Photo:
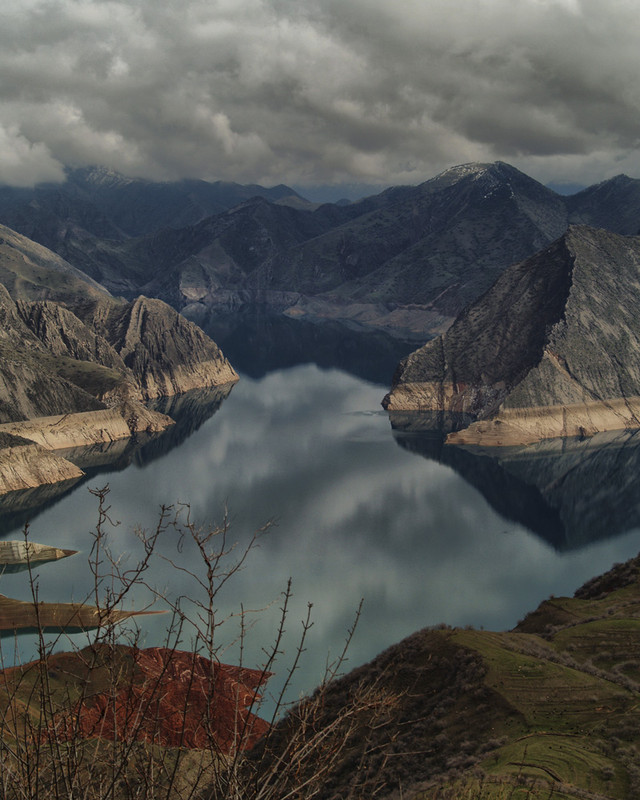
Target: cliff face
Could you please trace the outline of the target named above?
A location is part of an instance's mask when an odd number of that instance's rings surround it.
[[[532,258],[508,268],[490,290],[461,314],[449,331],[401,361],[383,405],[389,411],[434,411],[464,414],[492,422],[474,425],[467,432],[452,434],[452,441],[471,442],[476,433],[491,437],[495,443],[520,443],[550,436],[588,434],[612,428],[637,427],[640,390],[640,324],[635,313],[640,299],[640,239],[583,227],[572,227],[560,240]]]
[[[238,380],[238,376],[215,343],[199,328],[162,301],[140,297],[132,303],[120,308],[96,303],[89,312],[88,322],[96,332],[109,342],[126,367],[131,372],[145,399],[176,395],[195,388],[213,387]]]
[[[58,273],[71,274],[55,255],[18,236],[28,264],[38,255],[38,270],[30,269],[29,291],[24,291],[25,277],[6,254],[6,246],[0,242],[0,271],[11,272],[17,299],[12,298],[6,288],[0,283],[0,427],[9,425],[12,433],[38,443],[50,450],[109,442],[143,432],[158,432],[172,423],[170,419],[144,408],[139,401],[174,395],[191,389],[220,386],[237,380],[238,376],[212,340],[162,301],[140,297],[130,305],[73,277],[75,290],[67,292],[56,282]],[[43,468],[37,468],[38,450],[13,447],[6,439],[0,466],[3,472],[0,493],[79,476],[80,471],[62,459],[42,458]],[[58,286],[61,303],[46,299],[23,299],[48,295],[46,287],[54,282]],[[18,251],[14,241],[10,252]]]
[[[130,304],[117,303],[110,298],[75,306],[84,321],[67,308],[50,301],[14,301],[0,284],[0,352],[3,357],[0,367],[0,423],[59,413],[94,410],[104,407],[100,400],[110,403],[127,398],[145,400],[182,393],[190,389],[217,386],[237,380],[237,375],[214,342],[199,329],[161,301],[141,298]]]
[[[59,375],[51,366],[51,358],[46,348],[23,321],[15,304],[4,287],[0,283],[0,422],[4,422],[63,412],[95,410],[103,406],[96,398],[79,386]]]

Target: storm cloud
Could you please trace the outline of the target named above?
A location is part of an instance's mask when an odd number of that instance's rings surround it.
[[[541,180],[593,182],[621,172],[640,176],[640,50],[637,46],[640,4],[630,0],[452,0],[348,0],[11,0],[4,0],[0,30],[0,181],[17,185],[62,178],[64,166],[103,164],[129,175],[158,179],[193,177],[273,184],[416,183],[455,163],[505,159]]]

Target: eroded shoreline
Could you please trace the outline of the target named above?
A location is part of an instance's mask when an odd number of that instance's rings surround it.
[[[126,439],[141,433],[153,434],[161,432],[175,423],[170,417],[149,409],[137,402],[127,402],[102,410],[62,414],[15,422],[0,424],[0,495],[13,491],[80,478],[85,473],[77,466],[54,451],[77,447],[84,447]]]
[[[478,445],[492,447],[527,445],[546,439],[591,436],[597,433],[626,429],[631,430],[640,428],[640,396],[583,403],[523,408],[502,408],[494,418],[474,422],[464,429],[449,433],[446,439],[447,443],[459,445]]]

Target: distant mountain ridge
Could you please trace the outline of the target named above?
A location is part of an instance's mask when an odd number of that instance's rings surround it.
[[[287,187],[262,187],[195,181],[156,183],[125,178],[105,169],[69,170],[65,184],[38,186],[31,190],[0,187],[0,222],[48,247],[114,293],[132,298],[140,293],[161,298],[194,319],[203,320],[212,310],[231,310],[247,303],[261,303],[287,315],[348,320],[427,338],[446,329],[461,310],[488,289],[507,266],[535,254],[563,234],[570,223],[581,223],[628,235],[640,232],[640,181],[621,175],[570,196],[560,195],[506,163],[460,164],[417,186],[399,186],[350,204],[311,205]]]

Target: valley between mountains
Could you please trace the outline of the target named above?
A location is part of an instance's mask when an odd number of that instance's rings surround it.
[[[191,181],[161,184],[131,179],[100,168],[67,171],[66,182],[23,189],[0,187],[0,494],[81,479],[81,448],[154,437],[175,425],[170,413],[195,389],[228,394],[239,375],[215,342],[202,331],[213,317],[255,307],[316,325],[341,323],[373,336],[382,331],[414,341],[416,350],[399,363],[383,402],[396,435],[428,430],[447,435],[443,460],[467,469],[468,449],[504,447],[509,467],[509,448],[561,437],[582,440],[602,431],[640,428],[640,181],[621,175],[565,198],[505,163],[455,166],[419,186],[394,187],[354,203],[313,205],[291,189]],[[251,714],[255,692],[268,676],[194,658],[157,649],[93,648],[97,672],[88,675],[85,651],[1,672],[0,705],[4,718],[37,716],[34,687],[43,675],[57,703],[51,724],[78,724],[84,743],[106,719],[113,738],[127,731],[130,697],[147,702],[148,676],[161,677],[162,698],[152,698],[154,712],[164,719],[161,742],[140,736],[132,750],[141,763],[182,764],[188,782],[193,752],[205,750],[197,716],[187,714],[193,686],[225,685],[222,706],[229,717],[228,693],[243,691],[242,718],[257,728],[236,752],[236,728],[216,732],[230,752],[215,750],[214,764],[241,763],[260,787],[288,763],[291,741],[305,743],[313,730],[336,732],[342,745],[330,762],[303,761],[294,773],[299,782],[322,770],[317,796],[437,799],[577,798],[625,800],[640,793],[639,652],[640,564],[637,557],[590,582],[571,597],[549,598],[509,632],[442,627],[421,630],[321,690],[321,703],[306,700],[273,728]],[[97,608],[41,603],[45,626],[94,628]],[[4,598],[4,626],[17,626],[15,602]],[[352,706],[359,711],[344,737],[337,723]],[[569,494],[554,473],[543,491]],[[30,560],[13,542],[8,565]],[[45,551],[41,560],[67,558],[71,550]],[[160,414],[150,403],[161,398],[177,398]],[[188,738],[175,735],[174,720],[189,728]],[[106,674],[111,662],[124,668],[115,677]],[[581,481],[571,460],[564,472]],[[118,703],[109,717],[109,690]],[[485,469],[481,480],[495,482]]]
[[[2,294],[4,375],[0,396],[2,423],[112,408],[99,425],[103,438],[119,438],[126,432],[151,431],[169,423],[128,411],[114,412],[116,401],[132,403],[235,380],[237,376],[216,347],[186,317],[203,326],[216,315],[258,306],[298,319],[381,329],[425,345],[399,365],[384,403],[394,427],[406,430],[437,426],[459,444],[522,444],[556,436],[585,436],[604,430],[636,427],[640,412],[640,325],[635,314],[640,292],[640,181],[622,175],[565,198],[503,162],[455,166],[419,186],[394,187],[354,203],[311,205],[291,189],[193,181],[160,184],[130,179],[101,168],[69,170],[64,184],[40,184],[31,189],[0,188],[0,279],[7,291]],[[4,490],[22,485],[16,472]],[[22,436],[16,425],[2,435]]]

